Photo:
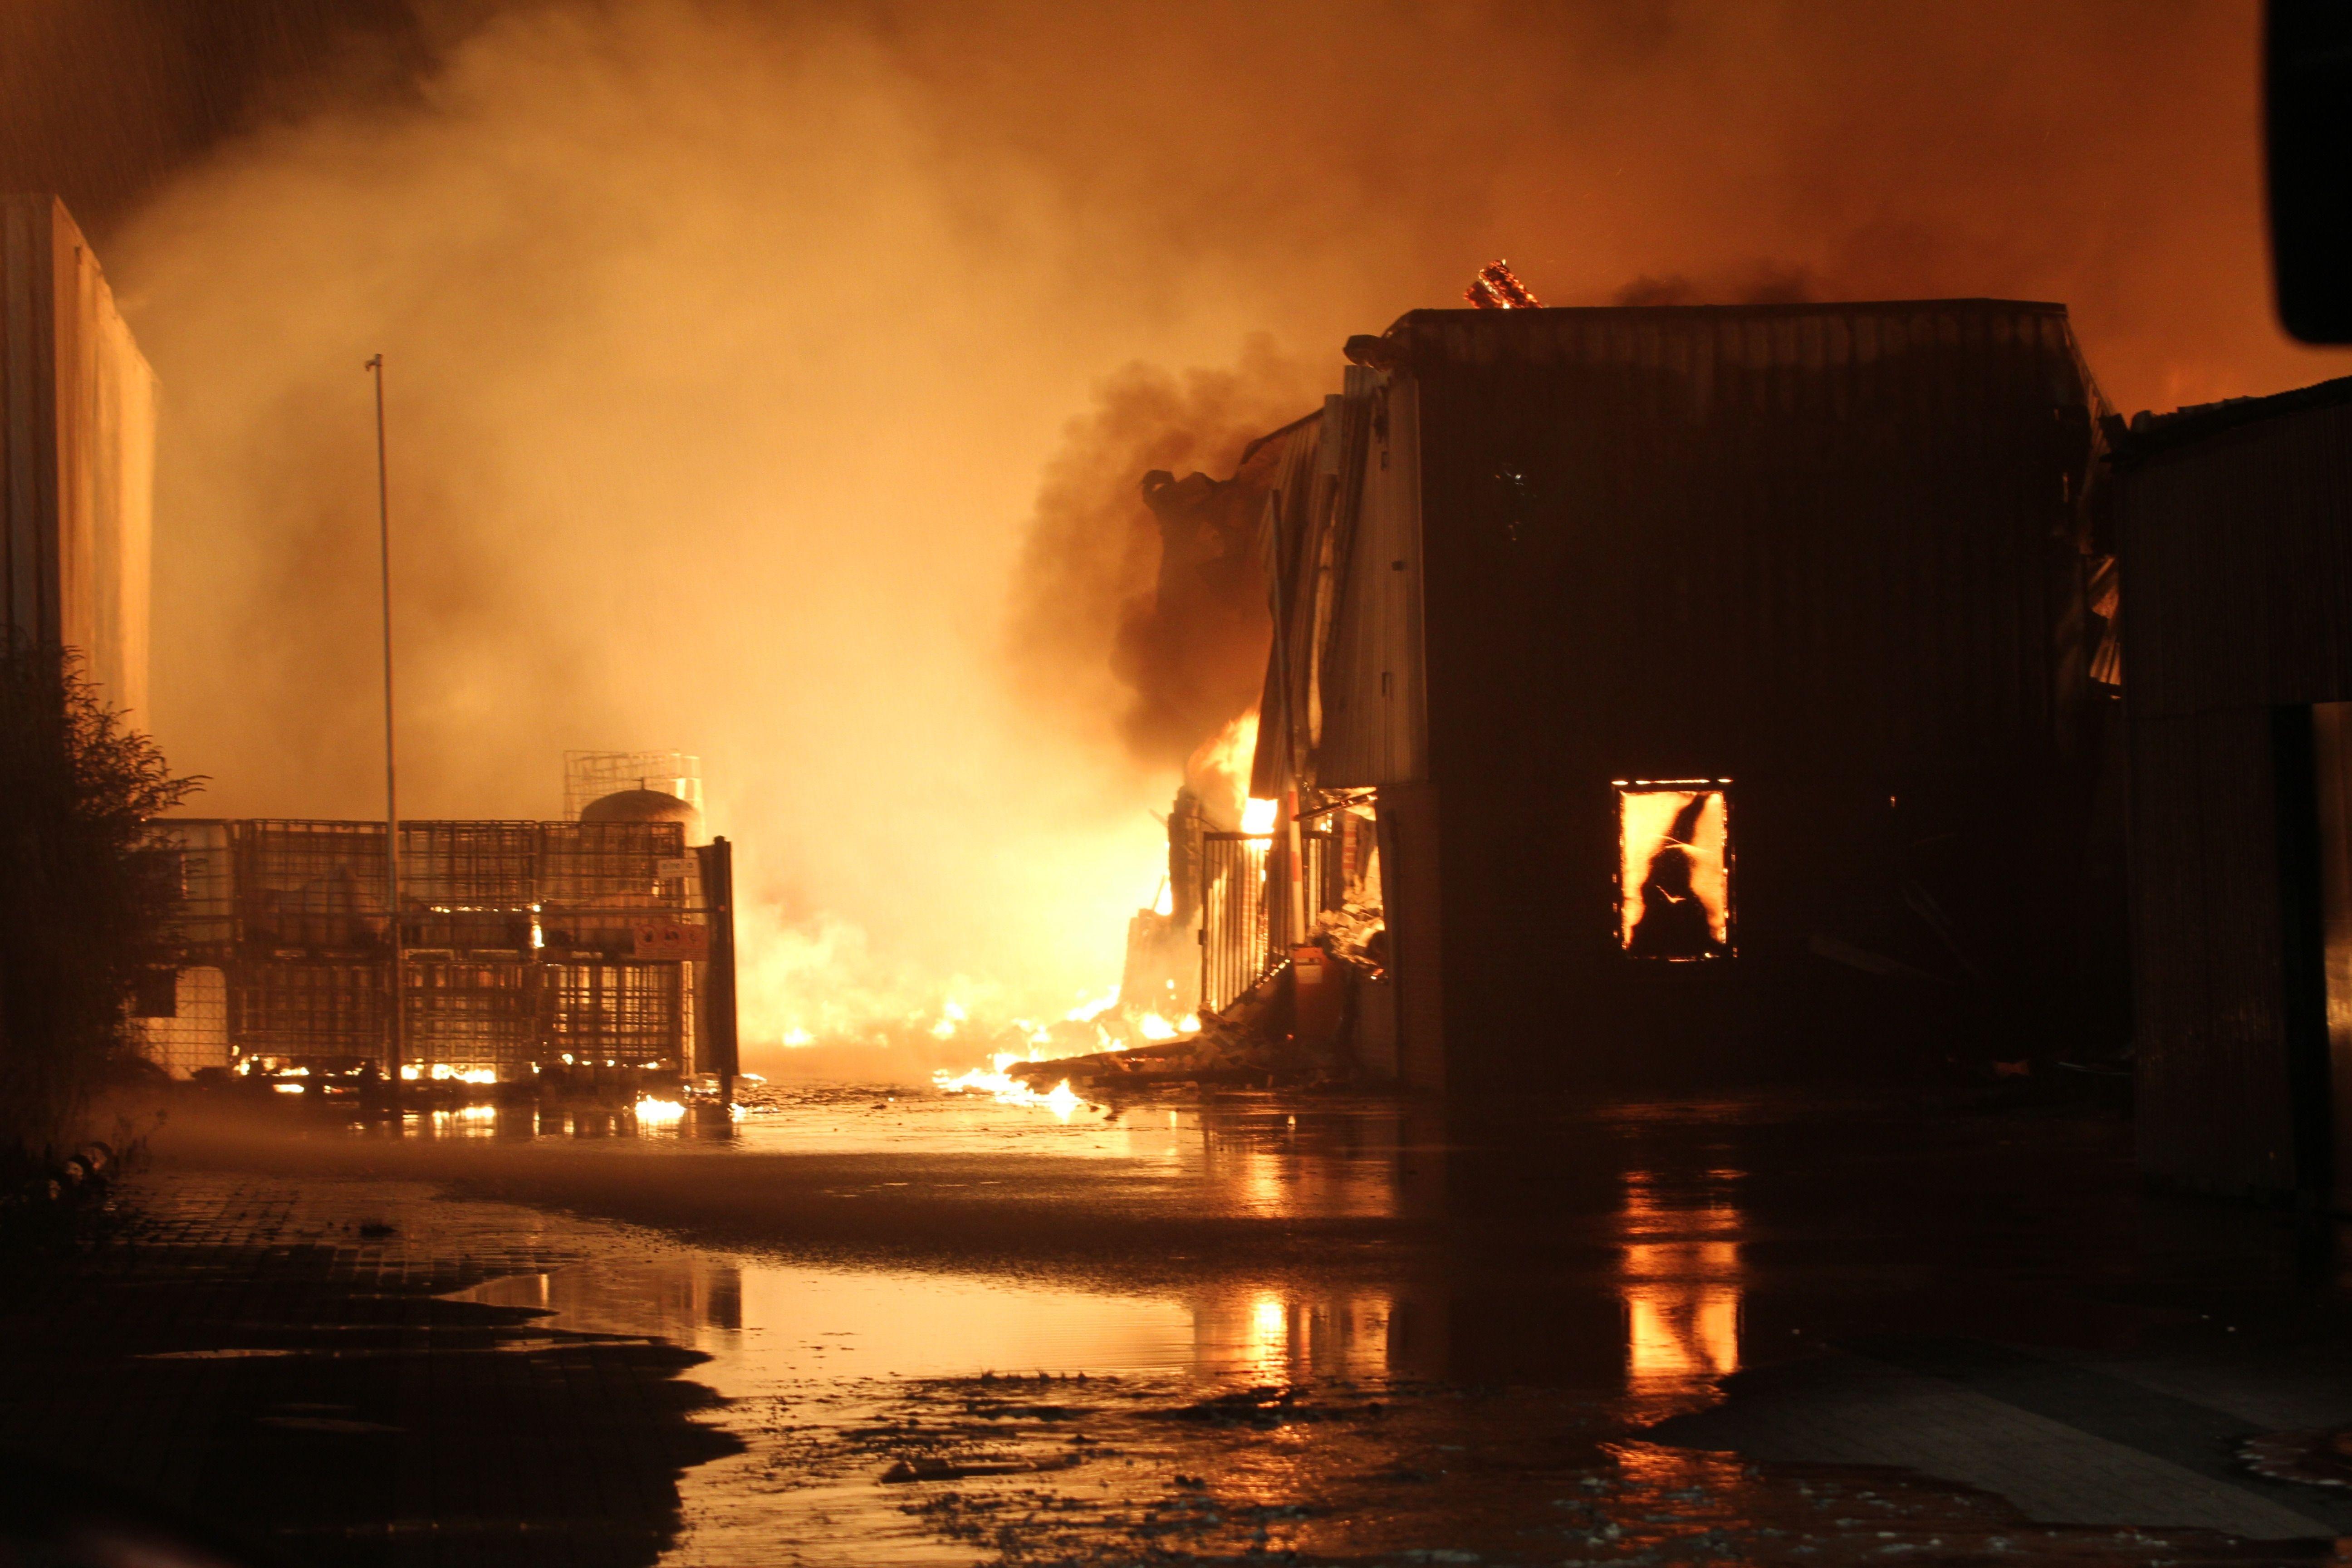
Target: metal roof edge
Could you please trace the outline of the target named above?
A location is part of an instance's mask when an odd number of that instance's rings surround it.
[[[2069,308],[2063,302],[1981,297],[1956,297],[1894,300],[1830,300],[1778,303],[1634,306],[1549,306],[1517,310],[1485,310],[1466,307],[1415,309],[1397,318],[1382,335],[1392,336],[1407,326],[1428,321],[1476,318],[1500,324],[1507,319],[1608,316],[1643,321],[1737,317],[1769,318],[1834,313],[1891,313],[1962,308],[2066,316]]]
[[[1237,476],[1255,454],[1266,445],[1312,422],[1318,421],[1322,416],[1323,407],[1319,405],[1295,419],[1251,440],[1244,449],[1236,463],[1234,471]]]
[[[2160,416],[2142,410],[2127,423],[2118,416],[2105,420],[2111,463],[2121,467],[2232,430],[2310,410],[2352,404],[2352,376],[2344,376],[2274,394],[2228,399],[2210,404],[2189,405]]]

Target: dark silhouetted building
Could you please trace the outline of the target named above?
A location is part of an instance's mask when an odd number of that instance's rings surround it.
[[[2336,1192],[2339,1205],[2352,1197],[2336,1149],[2352,1148],[2352,378],[2268,397],[2241,400],[2110,426],[2122,569],[2124,672],[2131,764],[2130,879],[2139,1158],[2150,1175],[2189,1188],[2239,1194]]]
[[[1924,1054],[2037,1057],[2118,1026],[2120,936],[2121,889],[2095,828],[2116,703],[2093,672],[2105,624],[2092,609],[2105,563],[2095,527],[2102,403],[2059,304],[1966,300],[1781,306],[1418,311],[1350,345],[1345,392],[1287,432],[1264,535],[1276,615],[1252,793],[1295,802],[1302,874],[1286,872],[1289,818],[1272,836],[1273,952],[1323,929],[1351,958],[1359,1059],[1423,1089],[1571,1083],[1672,1085],[1837,1069],[1911,1069]]]

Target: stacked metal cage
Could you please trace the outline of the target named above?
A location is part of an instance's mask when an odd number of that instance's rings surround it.
[[[694,963],[639,959],[636,932],[648,921],[687,926],[701,921],[681,824],[422,820],[401,824],[398,908],[404,1065],[421,1076],[514,1080],[554,1062],[687,1069],[693,1050]],[[180,856],[184,900],[179,931],[183,973],[203,965],[224,975],[226,999],[219,1047],[188,1045],[188,1027],[155,1019],[146,1031],[178,1064],[224,1058],[381,1059],[391,1036],[388,999],[393,931],[386,915],[384,833],[382,823],[251,820],[158,823],[159,840]]]

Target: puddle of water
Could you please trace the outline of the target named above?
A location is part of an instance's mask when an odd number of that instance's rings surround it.
[[[1597,1203],[1586,1237],[1607,1242],[1609,1261],[1566,1278],[1531,1254],[1477,1285],[1423,1277],[1351,1284],[1218,1282],[1129,1291],[945,1271],[790,1263],[684,1248],[659,1258],[611,1259],[491,1280],[457,1298],[542,1313],[528,1330],[658,1337],[710,1357],[686,1374],[730,1401],[712,1416],[745,1439],[748,1450],[681,1477],[688,1531],[670,1555],[679,1563],[809,1561],[969,1563],[973,1545],[943,1538],[934,1517],[943,1495],[1023,1508],[1033,1494],[1147,1511],[1221,1465],[1225,1492],[1286,1505],[1315,1489],[1323,1472],[1428,1479],[1456,1466],[1478,1418],[1444,1388],[1512,1384],[1575,1391],[1576,1398],[1531,1394],[1535,1408],[1651,1419],[1711,1404],[1717,1381],[1742,1364],[1744,1270],[1738,1172],[1709,1171],[1671,1179],[1634,1169]],[[1288,1120],[1160,1111],[1127,1129],[1097,1128],[1085,1137],[1119,1140],[1123,1158],[1179,1163],[1229,1194],[1256,1192],[1267,1215],[1402,1201],[1409,1169],[1443,1186],[1444,1152],[1415,1144],[1402,1119],[1297,1130]],[[1316,1402],[1386,1401],[1404,1415],[1279,1429],[1236,1449],[1227,1426],[1172,1420],[1168,1413],[1252,1386],[1298,1389]],[[836,1115],[862,1139],[896,1138],[895,1112],[815,1108],[777,1124],[806,1126]],[[885,1472],[913,1453],[965,1464],[943,1488],[891,1484]]]
[[[1212,1189],[1222,1213],[1261,1217],[1394,1218],[1428,1211],[1437,1201],[1436,1183],[1422,1180],[1421,1168],[1440,1169],[1443,1158],[1422,1159],[1444,1135],[1426,1116],[1387,1102],[1338,1103],[1295,1110],[1252,1099],[1208,1106],[1083,1107],[1066,1121],[1039,1108],[1001,1104],[983,1096],[915,1090],[902,1095],[835,1089],[770,1098],[733,1122],[707,1116],[643,1123],[627,1112],[517,1104],[412,1112],[394,1128],[364,1122],[335,1127],[332,1136],[444,1146],[457,1159],[475,1150],[547,1148],[645,1158],[916,1154],[929,1158],[1007,1154],[1114,1167],[1125,1181]]]
[[[593,1265],[490,1280],[449,1299],[548,1312],[535,1326],[561,1331],[663,1338],[712,1357],[694,1376],[731,1398],[761,1395],[805,1380],[1150,1374],[1226,1382],[1288,1382],[1335,1376],[1375,1378],[1389,1374],[1398,1310],[1393,1296],[1375,1291],[1312,1299],[1272,1289],[1217,1292],[1184,1299],[1013,1285],[936,1274],[780,1267],[690,1254],[667,1262]]]
[[[1259,1162],[1310,1161],[1384,1164],[1415,1138],[1442,1138],[1436,1128],[1391,1102],[1335,1103],[1301,1109],[1238,1096],[1209,1105],[1084,1105],[1066,1120],[1043,1108],[1000,1103],[980,1094],[915,1091],[891,1097],[810,1089],[772,1099],[730,1126],[730,1142],[745,1152],[852,1153],[919,1150],[941,1153],[1013,1152],[1165,1163],[1206,1169]],[[697,1130],[672,1125],[672,1134],[691,1137]]]

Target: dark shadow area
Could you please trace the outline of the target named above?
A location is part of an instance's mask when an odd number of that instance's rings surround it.
[[[142,1245],[130,1238],[70,1260],[18,1261],[0,1270],[8,1342],[0,1370],[0,1475],[8,1478],[0,1562],[46,1542],[39,1563],[128,1563],[108,1542],[147,1542],[159,1563],[637,1565],[653,1563],[679,1531],[678,1476],[687,1468],[741,1449],[735,1437],[693,1418],[716,1398],[683,1375],[705,1357],[657,1342],[536,1329],[537,1312],[435,1299],[485,1278],[484,1263],[403,1261],[373,1246]]]

